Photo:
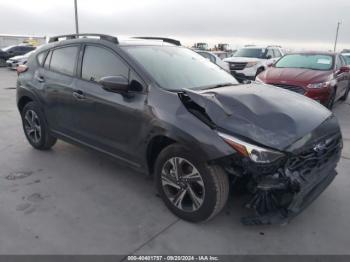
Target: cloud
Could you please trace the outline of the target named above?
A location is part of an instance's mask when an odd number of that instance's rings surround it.
[[[151,35],[174,36],[180,37],[188,41],[219,41],[223,42],[232,41],[239,43],[246,41],[257,42],[281,43],[296,46],[308,46],[331,47],[334,40],[336,24],[341,20],[342,24],[339,40],[343,46],[350,46],[350,34],[347,34],[350,26],[350,18],[347,13],[350,8],[350,0],[292,0],[216,0],[149,0],[145,1],[137,0],[79,0],[79,15],[80,31],[128,35]],[[5,25],[0,33],[49,35],[74,32],[74,23],[73,0],[21,0],[11,1],[0,0],[0,24]]]

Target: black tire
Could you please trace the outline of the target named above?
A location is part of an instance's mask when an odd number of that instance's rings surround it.
[[[263,68],[258,68],[257,72],[256,73],[255,78],[261,73],[266,70]]]
[[[174,144],[165,148],[159,155],[155,164],[155,176],[157,188],[159,194],[168,208],[177,216],[187,221],[194,222],[201,222],[209,220],[219,213],[223,208],[227,201],[229,193],[229,183],[228,176],[222,168],[218,166],[210,166],[198,160],[195,155],[183,146],[178,144]],[[201,178],[201,186],[192,181],[183,186],[187,188],[185,195],[181,201],[181,208],[177,207],[169,198],[169,193],[167,187],[162,185],[164,182],[162,174],[163,168],[175,158],[182,159],[182,168],[189,163],[193,165]],[[183,201],[189,206],[192,199],[188,185],[191,184],[191,190],[197,185],[197,190],[202,187],[204,188],[201,195],[203,198],[199,207],[195,210],[185,210]],[[186,177],[184,169],[182,173]],[[192,208],[194,208],[195,204],[192,204]],[[177,190],[174,187],[173,190]],[[174,195],[180,195],[178,193]],[[198,197],[200,194],[196,194]]]
[[[346,101],[348,97],[350,89],[350,82],[345,93],[340,99],[342,101]]]
[[[35,149],[42,150],[47,150],[54,146],[57,141],[57,138],[53,137],[49,132],[48,126],[47,126],[44,115],[37,104],[38,103],[32,102],[28,102],[24,107],[21,113],[23,129],[26,137],[28,141]],[[30,118],[36,123],[34,128],[27,119],[28,116],[35,116]],[[40,132],[38,131],[40,126]]]
[[[332,110],[334,106],[335,102],[336,94],[336,89],[334,89],[333,93],[332,93],[327,105],[327,108],[330,110]]]

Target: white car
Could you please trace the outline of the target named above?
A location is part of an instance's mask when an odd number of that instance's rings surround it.
[[[269,66],[276,62],[279,58],[283,56],[284,54],[283,50],[278,46],[246,46],[246,47],[238,49],[233,56],[223,60],[229,64],[230,71],[232,75],[233,75],[241,82],[245,80],[255,80],[256,76],[266,69]]]
[[[26,64],[29,57],[35,50],[34,48],[34,50],[27,53],[23,55],[16,56],[11,58],[6,61],[6,64],[9,69],[16,70],[16,68],[20,65]]]
[[[350,53],[341,53],[341,55],[345,58],[347,65],[350,65]]]
[[[213,63],[217,65],[223,69],[228,72],[230,72],[229,66],[227,62],[224,62],[218,55],[213,52],[201,50],[193,50],[205,58],[209,60]]]

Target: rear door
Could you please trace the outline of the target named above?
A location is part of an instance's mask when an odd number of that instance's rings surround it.
[[[45,104],[45,113],[50,127],[53,131],[70,136],[75,136],[77,132],[76,133],[77,126],[74,120],[76,112],[76,103],[73,96],[74,95],[76,80],[76,72],[77,60],[80,48],[80,45],[69,45],[53,49],[47,56],[43,68],[35,73],[35,81],[40,82],[44,89],[43,95]]]
[[[113,154],[113,155],[133,164],[139,162],[135,152],[139,151],[137,147],[141,146],[139,138],[143,128],[145,119],[146,91],[146,85],[142,80],[117,53],[107,47],[100,45],[86,45],[84,51],[82,58],[80,79],[77,82],[77,90],[83,94],[85,99],[76,101],[78,106],[77,121],[79,128],[79,138],[82,142],[93,146],[99,149]],[[98,82],[101,78],[108,76],[123,76],[129,80],[130,90],[128,93],[115,93],[104,90]]]

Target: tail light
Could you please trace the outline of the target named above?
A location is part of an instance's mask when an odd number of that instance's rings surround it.
[[[18,75],[27,71],[28,70],[28,66],[24,65],[19,65],[18,67],[17,65],[16,72],[17,70],[17,75]]]

